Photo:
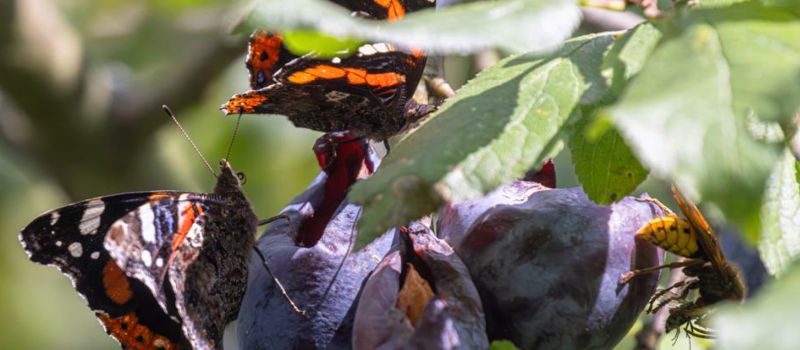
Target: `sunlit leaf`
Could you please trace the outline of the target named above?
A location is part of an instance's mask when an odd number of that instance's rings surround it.
[[[601,204],[608,204],[616,201],[635,190],[638,185],[647,178],[648,172],[639,162],[618,132],[614,129],[608,130],[596,139],[589,138],[585,131],[592,118],[584,118],[571,138],[570,147],[577,177],[590,199]]]
[[[599,118],[585,118],[577,123],[570,141],[570,147],[577,176],[589,198],[601,204],[608,204],[631,193],[647,176],[648,172],[634,156],[629,147],[605,117]],[[632,77],[638,74],[661,36],[660,31],[652,25],[646,23],[636,27],[617,41],[603,60],[603,73],[610,81],[610,89],[608,98],[616,98],[624,89]]]
[[[518,350],[518,349],[513,343],[513,342],[506,340],[494,340],[490,345],[489,350]]]
[[[494,46],[516,51],[539,52],[551,50],[559,46],[572,32],[579,22],[580,14],[576,0],[512,0],[472,2],[443,8],[438,11],[430,9],[407,14],[403,20],[394,22],[376,21],[350,15],[349,11],[328,1],[318,0],[260,0],[255,5],[246,23],[251,29],[263,27],[279,31],[294,30],[316,30],[343,37],[356,37],[371,41],[383,41],[435,52],[467,52]]]
[[[761,212],[762,218],[762,232],[759,244],[760,253],[766,267],[771,274],[781,274],[795,259],[800,252],[800,185],[798,181],[797,162],[791,152],[787,149],[773,171],[769,179]]]
[[[580,102],[594,103],[605,94],[605,80],[601,75],[602,56],[615,40],[612,34],[586,36],[570,41],[556,53],[544,58],[527,55],[513,56],[486,70],[466,85],[433,116],[417,130],[394,147],[375,175],[356,184],[351,193],[352,200],[365,204],[365,210],[359,224],[358,244],[369,242],[375,234],[393,226],[400,225],[433,211],[446,200],[459,200],[478,196],[521,175],[554,155],[563,147],[562,134],[565,124]]]
[[[300,56],[313,52],[317,58],[329,58],[347,56],[347,53],[355,53],[363,42],[355,39],[343,39],[315,31],[297,30],[282,32],[284,45],[294,54]]]
[[[800,322],[800,313],[796,312],[800,303],[797,293],[800,288],[800,264],[794,264],[785,274],[782,278],[776,280],[743,306],[736,306],[732,305],[720,310],[718,315],[714,318],[713,327],[719,334],[717,348],[729,350],[748,349],[768,349],[775,350],[800,348],[800,334],[797,327]]]
[[[796,11],[800,11],[800,2],[796,0],[761,0],[761,2],[768,6],[782,7],[790,9]]]
[[[754,241],[758,238],[760,200],[768,177],[779,154],[780,146],[757,141],[748,133],[746,117],[754,112],[765,120],[788,122],[800,104],[800,86],[797,82],[800,70],[800,20],[788,12],[760,7],[754,4],[742,4],[723,9],[696,11],[677,26],[656,50],[641,73],[628,88],[621,101],[609,110],[616,124],[641,161],[656,175],[674,182],[691,195],[714,203]]]

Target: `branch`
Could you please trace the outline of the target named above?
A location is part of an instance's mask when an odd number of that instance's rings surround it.
[[[191,105],[203,97],[210,84],[236,59],[242,56],[246,51],[244,36],[233,40],[225,34],[219,34],[210,38],[199,47],[186,51],[181,60],[167,71],[163,82],[147,82],[134,88],[130,87],[126,93],[118,94],[112,104],[109,118],[120,126],[123,135],[135,135],[133,142],[146,140],[148,135],[169,121],[162,116],[161,105],[166,104],[176,110],[180,110]],[[220,96],[220,103],[229,96]],[[244,62],[240,65],[244,70]]]
[[[592,32],[619,31],[631,28],[645,21],[643,17],[631,12],[615,11],[591,7],[580,7],[583,15],[582,29]]]

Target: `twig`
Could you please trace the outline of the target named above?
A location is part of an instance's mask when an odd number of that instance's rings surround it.
[[[626,30],[635,26],[645,21],[644,18],[634,13],[628,12],[613,11],[604,9],[589,7],[581,7],[583,18],[582,29],[592,32],[600,32]]]

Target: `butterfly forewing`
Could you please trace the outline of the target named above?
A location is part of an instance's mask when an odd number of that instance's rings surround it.
[[[107,332],[124,344],[129,341],[128,347],[134,349],[139,348],[186,349],[190,347],[182,335],[176,315],[163,310],[141,281],[127,276],[111,257],[103,244],[105,233],[114,222],[146,203],[155,196],[169,196],[168,192],[140,192],[122,194],[86,200],[45,213],[34,220],[22,230],[20,238],[32,261],[47,265],[54,265],[72,280],[76,291],[86,299],[89,307],[94,310]]]
[[[270,84],[274,83],[273,76],[276,71],[281,67],[298,56],[293,54],[284,46],[282,37],[278,34],[269,32],[265,30],[258,30],[251,35],[248,45],[248,54],[246,58],[246,66],[249,72],[251,89],[256,90],[263,88]]]

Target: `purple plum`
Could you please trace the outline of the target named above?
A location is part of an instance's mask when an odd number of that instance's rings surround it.
[[[446,242],[435,237],[429,227],[416,221],[410,225],[407,231],[413,244],[409,246],[407,241],[384,258],[366,283],[356,311],[353,339],[353,349],[484,349],[488,347],[483,310],[478,293],[465,266]],[[405,312],[396,307],[403,278],[408,273],[407,264],[414,266],[434,289],[436,293],[428,303],[416,325]]]
[[[481,296],[486,316],[489,340],[510,340],[523,349],[610,349],[627,333],[649,300],[657,285],[658,273],[637,278],[625,285],[619,284],[621,274],[632,269],[658,265],[663,261],[663,251],[644,242],[636,242],[634,236],[639,227],[651,219],[662,214],[654,205],[628,197],[610,206],[596,205],[579,188],[565,189],[550,189],[533,182],[517,181],[501,187],[482,198],[447,206],[439,212],[438,235],[451,244],[468,268]]]

